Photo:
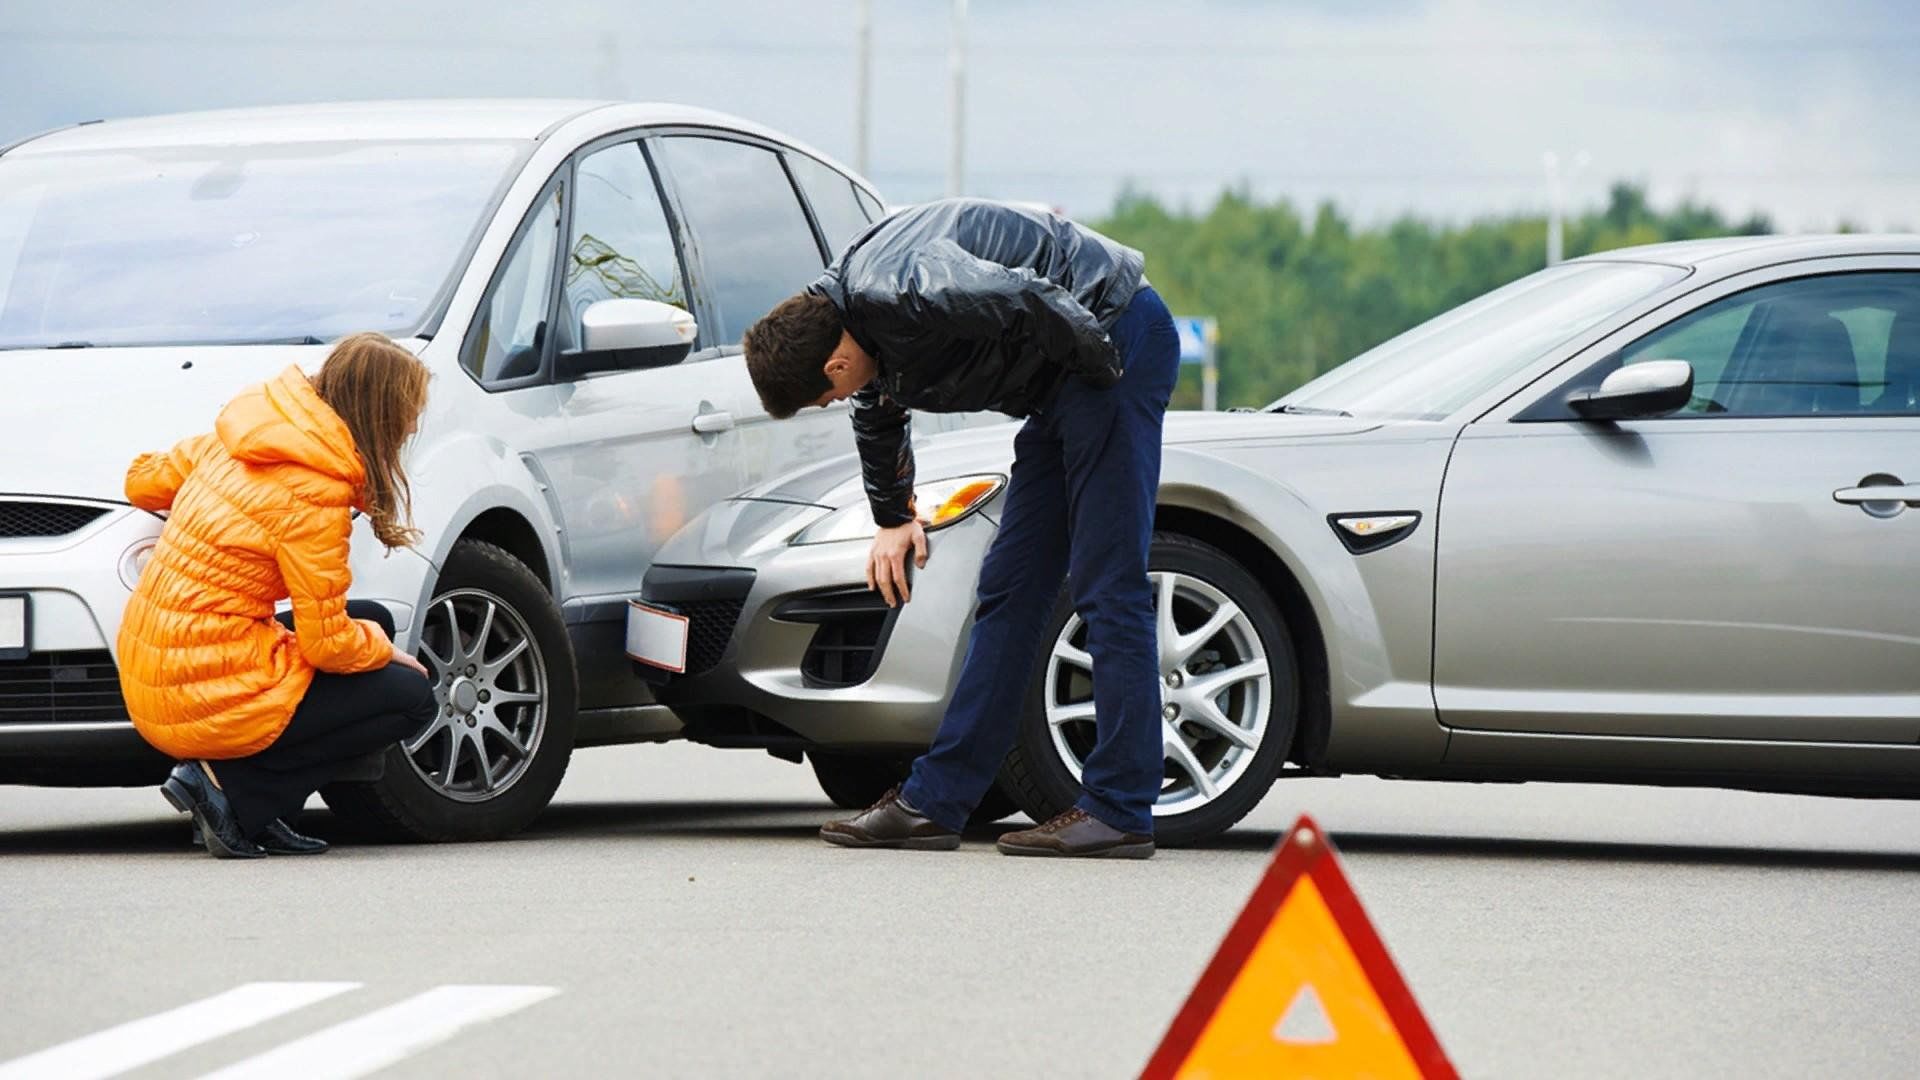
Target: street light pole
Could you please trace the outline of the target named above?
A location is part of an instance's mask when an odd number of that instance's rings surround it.
[[[1546,250],[1547,266],[1556,265],[1563,261],[1564,253],[1563,223],[1565,194],[1564,182],[1576,178],[1590,160],[1587,152],[1581,151],[1575,155],[1565,176],[1561,174],[1559,156],[1551,150],[1543,154],[1549,197]]]
[[[871,0],[858,0],[856,23],[856,110],[854,130],[855,150],[855,170],[863,176],[867,174],[869,167],[869,133],[871,70]]]
[[[950,197],[961,195],[964,187],[964,108],[965,46],[967,11],[967,0],[952,0],[952,25],[949,60],[950,72],[949,104],[950,116],[950,150],[947,181],[947,193]]]

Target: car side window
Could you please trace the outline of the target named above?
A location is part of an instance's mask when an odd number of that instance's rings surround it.
[[[1724,297],[1649,334],[1621,350],[1622,363],[1684,359],[1695,367],[1695,395],[1680,415],[1740,417],[1795,417],[1819,415],[1920,414],[1920,271],[1833,274],[1774,283]]]
[[[782,300],[808,286],[824,269],[820,250],[791,182],[775,152],[752,144],[703,136],[669,136],[659,140],[662,164],[670,172],[715,311],[712,327],[702,327],[701,339],[706,346],[738,343],[749,326]]]
[[[828,166],[804,154],[789,153],[787,160],[806,197],[828,247],[828,261],[836,260],[850,243],[868,228],[870,221],[857,196],[855,187],[849,178]]]
[[[884,216],[884,211],[881,205],[863,189],[855,187],[856,198],[870,223],[878,221]]]
[[[515,241],[465,343],[461,364],[484,385],[493,386],[541,373],[554,274],[557,242],[562,206],[562,191],[557,185],[545,195]]]
[[[672,231],[651,171],[638,142],[626,142],[594,152],[580,161],[576,173],[573,214],[568,243],[558,344],[561,352],[579,347],[582,316],[591,304],[609,298],[636,298],[654,300],[685,309],[690,306]]]

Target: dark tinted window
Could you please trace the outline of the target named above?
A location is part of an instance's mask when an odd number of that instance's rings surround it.
[[[806,217],[780,160],[772,151],[748,144],[712,138],[678,136],[661,139],[663,165],[673,174],[680,202],[707,278],[706,286],[718,309],[702,328],[702,345],[736,344],[749,326],[781,300],[801,290],[822,272],[823,262]]]
[[[561,194],[557,186],[544,198],[506,258],[468,338],[461,363],[486,385],[538,374],[541,368],[546,324],[551,299],[556,243],[561,213]]]
[[[582,314],[593,302],[611,298],[653,299],[687,309],[689,305],[670,227],[649,167],[637,143],[626,143],[600,150],[582,160],[577,171],[572,229],[569,240],[559,347],[564,350],[577,347]]]
[[[1776,283],[1722,298],[1644,337],[1623,351],[1625,364],[1668,358],[1689,361],[1695,369],[1695,396],[1682,414],[1752,417],[1920,413],[1920,272],[1888,272],[1820,276]]]
[[[829,249],[829,260],[837,258],[856,237],[866,230],[871,222],[856,196],[854,185],[846,176],[807,156],[795,153],[789,154],[787,159],[814,212]]]

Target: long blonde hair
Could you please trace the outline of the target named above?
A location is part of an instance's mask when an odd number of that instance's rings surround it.
[[[317,393],[346,423],[366,472],[360,501],[376,537],[389,549],[413,545],[422,535],[412,524],[410,485],[401,463],[401,451],[427,401],[430,372],[413,354],[378,332],[357,333],[339,341],[312,382]]]

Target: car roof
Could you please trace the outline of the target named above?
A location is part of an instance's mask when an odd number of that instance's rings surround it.
[[[1609,261],[1631,261],[1652,262],[1724,274],[1787,261],[1857,255],[1920,254],[1920,234],[1845,234],[1763,235],[1677,241],[1619,249],[1587,255],[1574,262]]]
[[[757,125],[710,110],[666,103],[626,104],[609,101],[562,99],[448,99],[405,101],[375,101],[256,107],[89,122],[47,133],[17,145],[8,156],[178,146],[389,140],[536,139],[557,125],[591,111],[618,107],[628,123],[720,126],[770,135]]]

